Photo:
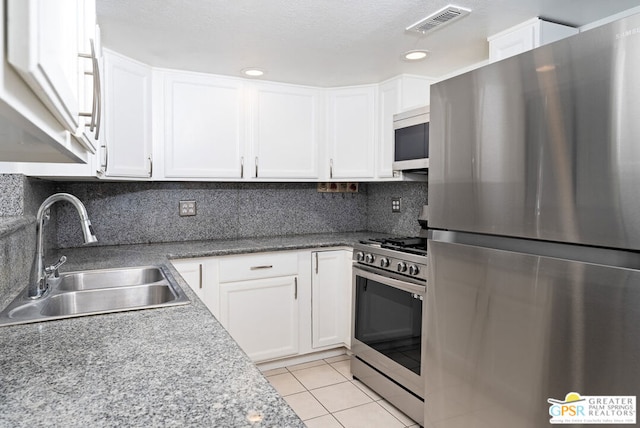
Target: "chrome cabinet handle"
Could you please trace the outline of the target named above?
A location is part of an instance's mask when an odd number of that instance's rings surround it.
[[[316,267],[315,272],[317,275],[319,271],[318,256],[318,252],[316,252],[315,255]]]
[[[148,159],[150,164],[149,173],[149,177],[150,179],[153,175],[153,160],[151,156],[149,156]]]
[[[101,146],[104,150],[104,164],[102,165],[101,166],[103,170],[106,174],[107,170],[108,162],[108,147],[106,143],[105,144]]]
[[[241,175],[240,173],[240,178],[244,178],[244,157],[241,157],[241,162],[239,163],[241,163],[240,167],[241,165],[241,171],[240,169]]]
[[[203,283],[202,285],[203,273],[203,265],[201,264],[199,264],[199,289],[202,289]]]
[[[96,94],[96,126],[95,139],[98,140],[101,128],[101,120],[102,114],[101,110],[102,102],[102,92],[101,85],[102,85],[98,59],[95,50],[94,45],[94,41],[90,40],[91,49],[93,57],[94,71],[94,83]]]
[[[92,108],[91,112],[80,112],[78,116],[85,117],[89,117],[91,120],[89,124],[85,124],[85,126],[89,126],[91,132],[93,132],[95,127],[95,113],[96,103],[95,105],[96,98],[95,71],[95,64],[93,60],[93,42],[91,39],[90,41],[92,52],[91,54],[78,53],[78,57],[82,58],[91,59],[92,63],[92,72],[86,72],[83,74],[94,76],[93,78],[92,93],[93,91],[92,104]]]
[[[254,266],[250,267],[250,270],[258,270],[269,269],[273,268],[273,265],[263,265],[259,266]]]
[[[90,123],[84,125],[89,127],[91,133],[95,130],[94,139],[98,140],[101,127],[101,108],[102,100],[101,79],[98,60],[96,54],[93,39],[90,39],[90,45],[91,53],[89,54],[80,53],[78,56],[81,58],[91,59],[92,63],[92,72],[85,72],[86,75],[93,75],[93,93],[92,110],[90,113],[84,112],[78,113],[82,117],[90,117],[91,119]]]
[[[333,159],[330,159],[330,178],[333,178]]]
[[[257,179],[258,175],[258,158],[256,155],[255,160],[255,176]]]
[[[294,286],[294,299],[297,300],[298,296],[298,280],[296,276],[294,279],[295,288]]]

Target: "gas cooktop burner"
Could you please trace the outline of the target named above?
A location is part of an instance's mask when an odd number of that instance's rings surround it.
[[[420,237],[397,237],[392,238],[373,238],[365,240],[354,246],[354,253],[353,258],[356,263],[399,274],[426,281],[427,251],[427,239]]]
[[[427,255],[427,239],[422,237],[394,237],[392,238],[373,238],[365,241],[361,241],[362,244],[399,251],[412,254],[423,255]]]

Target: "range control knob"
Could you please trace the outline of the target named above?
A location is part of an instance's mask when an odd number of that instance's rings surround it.
[[[407,270],[407,266],[405,262],[399,262],[397,265],[397,271],[400,272],[406,272]]]
[[[409,266],[409,274],[414,276],[419,274],[420,270],[418,266],[414,265],[410,265],[412,266]]]
[[[365,257],[365,262],[368,263],[372,263],[376,260],[375,259],[374,255],[371,254],[367,254]]]
[[[390,262],[388,258],[384,257],[380,259],[380,267],[385,268],[389,266]]]
[[[356,260],[360,262],[363,261],[365,256],[363,252],[357,252],[356,255]]]

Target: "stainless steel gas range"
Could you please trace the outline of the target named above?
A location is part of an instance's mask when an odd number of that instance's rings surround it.
[[[423,426],[424,414],[424,365],[425,343],[423,339],[424,323],[424,300],[426,291],[427,273],[426,238],[395,238],[363,241],[353,247],[353,295],[352,354],[351,369],[354,377],[361,381]]]

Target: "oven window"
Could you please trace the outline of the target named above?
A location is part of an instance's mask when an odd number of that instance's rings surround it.
[[[420,371],[422,328],[422,301],[416,298],[410,293],[367,278],[356,276],[355,333],[355,338],[384,355],[419,375]]]
[[[428,147],[429,122],[395,130],[395,152],[394,157],[395,161],[400,161],[429,158]]]

